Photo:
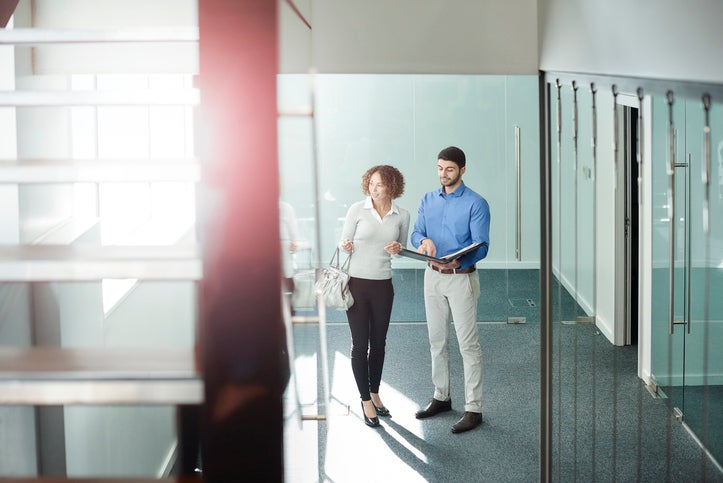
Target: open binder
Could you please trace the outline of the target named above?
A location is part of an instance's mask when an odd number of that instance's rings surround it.
[[[415,251],[403,248],[398,254],[406,257],[424,261],[434,261],[443,264],[448,263],[478,248],[487,244],[486,242],[480,242],[471,244],[455,252],[442,257],[435,257],[417,252]]]

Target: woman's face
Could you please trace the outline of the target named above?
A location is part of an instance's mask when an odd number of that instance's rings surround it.
[[[368,190],[373,201],[384,201],[391,200],[388,190],[387,186],[383,184],[382,178],[379,172],[375,172],[370,178]]]

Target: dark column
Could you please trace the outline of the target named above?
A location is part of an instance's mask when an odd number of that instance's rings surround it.
[[[199,124],[203,170],[201,217],[204,252],[204,275],[200,285],[200,364],[205,383],[205,404],[201,410],[203,475],[211,482],[234,481],[281,481],[283,477],[282,361],[280,348],[284,347],[280,284],[281,265],[279,240],[276,79],[277,61],[277,0],[204,0],[199,2],[201,106]]]
[[[550,153],[550,100],[549,87],[542,71],[539,77],[540,178],[540,353],[540,476],[539,481],[546,483],[552,481],[552,349],[552,334],[553,330],[552,317],[552,223],[551,213],[552,207]]]

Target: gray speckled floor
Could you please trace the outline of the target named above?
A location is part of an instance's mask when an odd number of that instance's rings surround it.
[[[298,396],[303,414],[312,415],[324,410],[317,406],[323,392],[319,387],[318,326],[300,326],[295,329],[296,364],[297,374],[288,392],[286,433],[285,437],[287,482],[325,481],[336,482],[374,481],[387,482],[539,482],[539,324],[479,323],[484,363],[484,424],[478,429],[455,436],[449,429],[463,412],[462,367],[455,339],[451,338],[452,397],[453,411],[425,420],[414,419],[414,412],[428,401],[432,394],[427,334],[424,322],[393,323],[389,330],[384,374],[380,394],[393,417],[383,418],[381,427],[373,429],[364,425],[348,358],[350,340],[346,323],[328,324],[328,365],[331,378],[328,418],[323,421],[301,421],[294,402]],[[681,424],[674,419],[664,400],[651,397],[636,374],[636,346],[614,347],[591,326],[556,324],[554,331],[553,481],[723,481],[722,474],[708,463],[706,457]]]

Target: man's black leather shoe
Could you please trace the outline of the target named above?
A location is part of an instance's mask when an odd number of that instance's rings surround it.
[[[416,412],[414,416],[418,419],[422,419],[430,417],[442,412],[449,411],[452,409],[451,404],[451,400],[444,401],[440,401],[433,398],[428,405],[423,409]]]
[[[453,425],[451,429],[453,433],[459,433],[471,430],[482,424],[483,420],[481,413],[469,412],[465,412],[463,416],[459,420],[456,424]]]

